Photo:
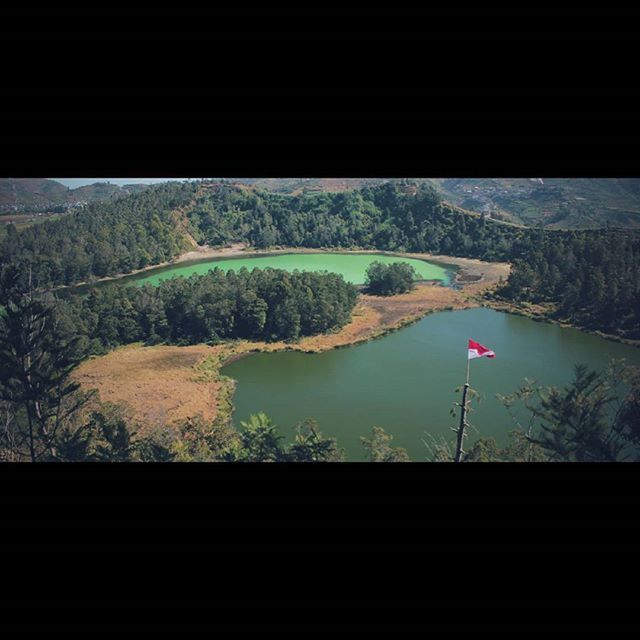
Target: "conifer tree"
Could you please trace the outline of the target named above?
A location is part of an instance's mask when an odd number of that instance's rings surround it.
[[[60,428],[83,404],[87,398],[76,393],[79,387],[69,376],[85,355],[86,339],[68,330],[68,325],[57,315],[51,296],[35,290],[29,268],[23,269],[11,264],[0,273],[0,303],[2,310],[0,317],[0,398],[15,408],[12,441],[18,452],[33,461],[58,458],[56,443]]]

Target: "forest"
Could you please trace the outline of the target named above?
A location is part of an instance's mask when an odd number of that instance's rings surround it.
[[[521,239],[527,235],[527,230],[463,213],[443,203],[439,194],[429,185],[407,182],[388,183],[342,193],[318,193],[295,196],[259,191],[227,184],[214,184],[202,189],[188,213],[193,235],[198,241],[212,245],[219,245],[235,241],[243,241],[258,248],[277,246],[364,248],[400,251],[429,252],[450,255],[475,257],[487,260],[502,260],[525,249]]]
[[[168,260],[186,250],[185,229],[178,224],[175,210],[189,204],[195,193],[196,184],[188,182],[172,182],[158,185],[140,192],[110,201],[90,203],[67,215],[17,231],[14,225],[7,224],[7,232],[0,247],[0,258],[2,266],[17,261],[30,266],[34,285],[43,288],[67,285],[102,277],[124,273]]]
[[[581,327],[596,329],[634,339],[640,338],[640,236],[631,232],[616,231],[602,232],[579,232],[545,233],[539,232],[523,256],[514,259],[511,274],[505,286],[498,292],[498,296],[507,300],[555,304],[554,317]]]
[[[58,311],[75,323],[77,332],[93,340],[93,351],[100,352],[122,344],[143,341],[148,344],[165,343],[178,344],[209,343],[238,338],[269,341],[292,340],[340,327],[348,321],[357,298],[357,288],[335,273],[289,272],[269,268],[226,272],[217,268],[205,274],[165,280],[158,287],[150,285],[123,287],[112,285],[94,289],[84,298],[76,296],[58,302]]]

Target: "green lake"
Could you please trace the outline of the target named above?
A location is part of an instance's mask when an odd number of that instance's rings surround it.
[[[342,274],[346,281],[356,284],[364,284],[366,268],[374,261],[380,261],[384,263],[403,262],[410,264],[415,268],[420,280],[439,280],[449,284],[451,272],[446,266],[430,263],[423,260],[376,254],[348,254],[323,252],[321,253],[305,253],[275,254],[242,258],[229,258],[190,262],[172,266],[163,267],[122,279],[124,281],[140,284],[148,283],[156,285],[162,280],[178,276],[186,277],[195,274],[203,274],[216,268],[236,271],[244,267],[250,270],[257,268],[275,268],[290,271],[328,271]]]
[[[468,443],[480,436],[492,437],[504,445],[514,424],[495,394],[513,392],[527,377],[549,385],[563,385],[571,379],[574,363],[583,363],[600,370],[611,357],[625,357],[629,363],[640,365],[640,350],[578,331],[482,308],[432,314],[413,325],[374,341],[318,354],[288,352],[253,354],[225,366],[222,372],[238,381],[234,399],[236,425],[253,413],[264,411],[280,426],[284,435],[291,436],[295,423],[314,417],[324,435],[336,437],[351,461],[364,459],[359,437],[369,435],[372,426],[379,426],[394,435],[394,444],[405,447],[413,460],[425,460],[428,452],[423,440],[446,438],[452,442],[454,435],[451,429],[458,422],[448,414],[454,403],[461,398],[453,390],[465,381],[467,338],[472,338],[496,351],[496,359],[483,358],[471,361],[471,385],[483,397],[469,418],[472,423]]]

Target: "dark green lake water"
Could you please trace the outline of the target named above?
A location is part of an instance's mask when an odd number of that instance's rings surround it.
[[[223,373],[239,381],[234,398],[236,425],[253,413],[264,411],[280,426],[284,435],[291,436],[295,424],[306,418],[316,419],[323,434],[336,437],[350,460],[364,459],[359,437],[369,435],[372,426],[380,426],[395,436],[394,443],[407,449],[413,460],[424,460],[427,454],[423,439],[444,437],[452,442],[454,435],[450,428],[458,422],[449,416],[449,410],[460,397],[453,390],[465,381],[467,338],[472,338],[496,351],[496,359],[481,358],[471,362],[471,384],[483,397],[471,415],[472,428],[469,443],[480,435],[492,437],[504,445],[514,424],[495,395],[513,392],[527,376],[547,385],[561,385],[571,380],[574,363],[583,363],[601,369],[611,357],[624,357],[632,364],[640,365],[640,350],[569,329],[483,308],[436,313],[411,326],[371,342],[319,354],[292,352],[253,354],[223,368]]]

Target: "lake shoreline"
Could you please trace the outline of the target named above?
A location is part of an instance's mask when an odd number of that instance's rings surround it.
[[[494,300],[485,297],[481,301],[481,306],[491,308],[495,310],[513,315],[530,319],[537,322],[543,322],[559,326],[562,328],[569,328],[577,330],[583,333],[596,336],[609,341],[640,349],[640,340],[635,340],[589,328],[555,319],[543,311],[537,312],[532,307],[523,308],[516,303],[499,300]]]
[[[363,249],[288,247],[279,247],[267,249],[258,249],[250,247],[245,243],[234,243],[227,247],[211,247],[203,245],[194,250],[187,251],[168,261],[148,266],[128,272],[67,285],[62,285],[53,289],[71,291],[105,283],[126,280],[153,271],[190,263],[197,264],[213,260],[224,260],[241,258],[266,257],[273,255],[320,254],[328,253],[346,255],[355,255],[359,254],[411,258],[433,263],[442,267],[456,270],[454,284],[460,284],[460,278],[468,277],[475,278],[474,282],[481,282],[487,269],[490,273],[494,264],[501,268],[509,263],[489,263],[477,259],[449,256],[438,254],[391,251],[372,249]]]

